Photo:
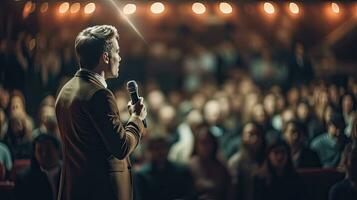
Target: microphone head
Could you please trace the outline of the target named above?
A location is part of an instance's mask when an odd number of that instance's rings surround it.
[[[127,84],[127,89],[129,93],[132,93],[137,92],[138,88],[138,86],[135,80],[130,80],[132,81],[128,81]]]

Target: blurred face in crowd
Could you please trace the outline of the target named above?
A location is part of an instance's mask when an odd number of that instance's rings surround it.
[[[212,125],[212,124],[216,124],[219,120],[221,115],[221,111],[220,106],[218,102],[219,101],[214,100],[210,100],[205,104],[204,111],[204,116],[208,123]]]
[[[24,121],[21,116],[16,115],[18,116],[11,118],[10,123],[11,124],[9,124],[12,131],[15,136],[23,136],[25,133],[25,126]]]
[[[338,89],[336,85],[331,85],[329,88],[329,97],[332,103],[333,102],[335,104],[337,104],[339,100],[339,94]]]
[[[264,104],[264,108],[266,112],[269,116],[273,116],[275,114],[276,110],[276,100],[274,95],[273,94],[269,94],[265,96],[263,104]]]
[[[169,149],[167,142],[163,140],[158,140],[153,142],[150,144],[149,151],[150,160],[154,162],[156,162],[161,163],[166,162]]]
[[[342,106],[343,112],[348,113],[352,111],[353,107],[353,100],[351,96],[349,95],[345,95],[342,100]]]
[[[297,116],[300,120],[304,120],[308,118],[309,114],[309,108],[307,104],[305,103],[300,103],[297,108]]]
[[[334,124],[330,123],[327,124],[327,128],[328,134],[332,137],[337,138],[339,137],[341,132]]]
[[[282,116],[282,125],[283,129],[285,127],[287,122],[292,120],[295,119],[295,112],[294,114],[293,110],[289,109],[285,109],[287,110],[283,110],[285,111],[283,112],[281,118]]]
[[[10,106],[10,112],[11,114],[20,113],[25,113],[25,110],[24,105],[22,100],[19,96],[15,96],[11,99]]]
[[[296,88],[291,88],[288,92],[287,97],[288,103],[291,105],[296,105],[300,97],[299,94],[299,90]]]
[[[45,123],[48,118],[51,117],[55,116],[55,111],[54,107],[50,106],[46,106],[48,105],[44,106],[41,108],[40,117],[40,121],[43,123]]]
[[[331,118],[335,111],[334,111],[333,107],[329,106],[328,105],[325,109],[323,116],[324,118],[324,122],[327,123],[331,120]]]
[[[289,145],[292,146],[299,145],[301,142],[301,134],[303,133],[299,133],[297,128],[294,123],[288,123],[284,132],[284,138]]]
[[[176,111],[175,110],[172,106],[167,105],[160,108],[159,113],[159,119],[160,123],[166,126],[168,126],[173,125],[175,116],[176,115]]]
[[[205,159],[210,159],[212,156],[214,149],[214,143],[213,139],[209,134],[206,129],[204,129],[198,134],[197,138],[196,147],[197,155],[202,158]]]
[[[58,153],[56,148],[52,142],[48,140],[47,141],[43,141],[35,145],[35,157],[39,164],[41,168],[48,170],[56,166],[58,166],[57,165],[59,161],[59,153]]]
[[[261,134],[256,126],[252,123],[249,123],[244,126],[244,127],[242,135],[242,143],[250,149],[258,149],[260,146],[262,142],[262,139]]]
[[[270,151],[270,152],[268,156],[270,162],[272,166],[276,169],[280,169],[280,170],[284,169],[284,168],[287,163],[288,155],[287,156],[288,152],[287,149],[283,146],[278,146],[274,148]]]
[[[265,124],[265,123],[267,119],[267,117],[262,104],[258,104],[254,106],[252,110],[252,113],[254,121],[258,123],[259,124]]]

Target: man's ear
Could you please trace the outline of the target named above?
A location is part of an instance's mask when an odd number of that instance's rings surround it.
[[[109,64],[109,62],[110,58],[108,52],[104,52],[102,55],[102,56],[104,63]]]

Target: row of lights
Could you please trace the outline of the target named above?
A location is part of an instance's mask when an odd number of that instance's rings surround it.
[[[70,5],[71,4],[67,2],[62,2],[58,8],[58,14],[64,14],[69,12],[73,14],[79,12],[81,8],[81,4],[77,2]],[[193,12],[198,15],[204,14],[207,10],[205,4],[198,2],[194,2],[191,7]],[[151,4],[150,9],[153,14],[162,14],[165,10],[165,5],[160,2],[155,2]],[[233,12],[233,8],[231,4],[226,2],[221,2],[218,6],[219,10],[224,14],[230,14]],[[34,11],[36,7],[36,4],[29,0],[25,5],[23,13],[24,18]],[[135,13],[137,9],[136,5],[133,3],[128,3],[123,8],[123,13],[126,15],[130,15]],[[276,12],[276,8],[273,4],[269,2],[265,2],[263,5],[263,9],[268,15],[272,15]],[[300,14],[300,8],[298,4],[293,2],[290,2],[288,7],[291,14],[296,15]],[[86,14],[92,14],[96,9],[95,3],[87,3],[84,7],[83,12]],[[338,3],[331,3],[330,6],[332,12],[336,14],[340,13],[340,9]],[[41,14],[47,12],[49,6],[47,2],[41,4],[40,10]]]
[[[164,4],[160,2],[154,2],[150,7],[151,12],[154,14],[160,14],[164,12],[165,8]],[[206,7],[203,3],[197,2],[192,4],[192,11],[196,14],[201,15],[199,14],[204,14],[206,11]],[[221,2],[220,4],[219,2],[219,10],[224,14],[230,14],[233,12],[233,8],[229,3],[225,2]],[[136,5],[132,3],[128,3],[130,4],[126,4],[123,8],[123,12],[124,14],[129,15],[134,14],[136,11]],[[268,14],[273,14],[277,11],[276,10],[273,4],[269,2],[264,2],[263,7],[264,11]],[[300,10],[300,8],[297,3],[291,2],[289,4],[289,11],[293,14],[299,14]],[[336,3],[331,3],[331,11],[337,14],[341,11],[340,10],[339,5]]]

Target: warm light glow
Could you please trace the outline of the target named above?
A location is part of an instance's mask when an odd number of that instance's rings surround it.
[[[126,5],[125,5],[123,9],[123,13],[127,15],[134,14],[136,11],[136,5],[134,4],[128,4]]]
[[[274,6],[272,6],[274,5],[268,2],[265,2],[264,5],[264,11],[268,14],[274,14],[275,10]]]
[[[48,10],[48,3],[46,2],[42,4],[40,8],[40,12],[43,13],[47,12]]]
[[[156,2],[152,4],[150,10],[151,8],[151,12],[155,14],[159,14],[163,12],[165,10],[165,6],[160,2]]]
[[[31,1],[27,1],[23,9],[23,14],[22,12],[23,18],[27,18],[29,15],[30,14],[34,11],[36,7],[35,3],[34,3]]]
[[[291,12],[291,13],[296,14],[298,14],[300,10],[299,9],[298,5],[295,3],[291,3],[289,4],[289,8]]]
[[[89,3],[85,6],[84,11],[85,14],[90,14],[94,12],[96,8],[95,3]]]
[[[229,3],[223,2],[219,4],[219,7],[222,13],[227,14],[228,14],[232,13],[232,9],[233,10],[231,5]]]
[[[340,9],[337,3],[332,3],[331,6],[332,11],[337,14],[340,12]]]
[[[196,2],[197,3],[193,3],[192,8],[193,12],[197,14],[201,14],[205,13],[206,9],[206,6],[205,8],[204,4]]]
[[[78,12],[79,11],[81,6],[80,3],[75,3],[73,4],[72,4],[70,8],[70,12],[73,14]]]
[[[66,13],[69,9],[69,5],[70,6],[68,2],[65,2],[61,4],[59,8],[59,13],[64,14],[62,13]]]

